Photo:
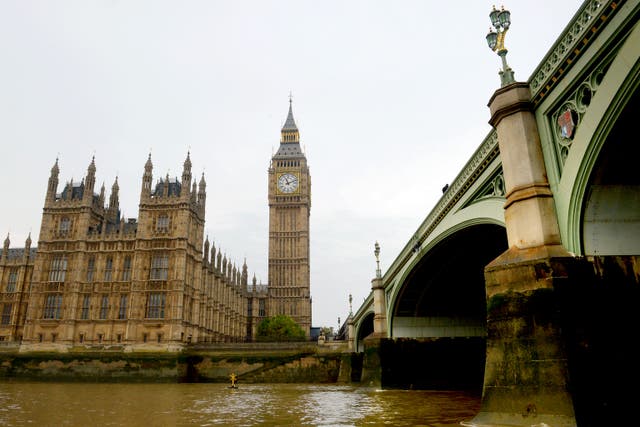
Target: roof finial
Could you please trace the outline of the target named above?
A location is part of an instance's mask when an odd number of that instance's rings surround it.
[[[51,170],[52,174],[56,174],[56,176],[59,172],[59,165],[58,167],[59,160],[59,154],[56,158],[55,162]]]
[[[286,121],[282,129],[282,131],[298,131],[295,121],[293,117],[292,106],[292,96],[290,92],[289,98],[289,102],[290,104]]]

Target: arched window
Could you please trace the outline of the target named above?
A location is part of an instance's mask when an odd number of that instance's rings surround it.
[[[131,278],[131,256],[125,256],[123,264],[122,279],[122,281],[129,281]]]
[[[104,275],[104,282],[108,282],[112,280],[113,262],[113,261],[112,257],[108,257],[106,260]]]
[[[169,259],[168,255],[164,254],[158,254],[153,256],[151,261],[150,280],[168,280],[168,271]]]
[[[15,292],[16,290],[18,275],[18,269],[16,268],[12,268],[9,273],[8,282],[6,288],[6,292]]]
[[[95,262],[95,258],[96,257],[92,256],[88,259],[87,270],[87,282],[91,283],[94,279]]]
[[[166,299],[166,294],[163,292],[154,292],[148,294],[147,300],[146,313],[146,318],[156,319],[157,318],[164,318]]]
[[[59,232],[62,234],[68,234],[71,228],[71,220],[67,217],[63,217],[60,221],[59,228]]]
[[[169,220],[169,216],[165,214],[161,214],[157,219],[156,224],[156,231],[161,232],[168,232],[169,228],[170,221]]]
[[[52,259],[51,264],[49,275],[49,282],[64,282],[66,274],[67,266],[67,260],[65,256],[61,255],[62,256],[57,256]]]
[[[62,295],[57,293],[55,294],[49,294],[45,296],[45,302],[43,314],[44,319],[61,319]]]

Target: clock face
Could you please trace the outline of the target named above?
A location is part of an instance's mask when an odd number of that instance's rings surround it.
[[[283,193],[292,193],[296,191],[298,187],[298,177],[295,175],[290,173],[286,173],[281,175],[278,179],[278,189]]]

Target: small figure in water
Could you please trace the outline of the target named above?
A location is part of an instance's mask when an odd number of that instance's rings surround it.
[[[228,388],[237,388],[236,382],[237,378],[236,374],[235,373],[231,373],[230,378],[231,382],[231,386]]]

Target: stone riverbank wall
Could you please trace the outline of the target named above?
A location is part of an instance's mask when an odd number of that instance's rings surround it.
[[[119,382],[229,382],[231,373],[236,374],[238,383],[335,383],[339,381],[342,361],[350,362],[343,354],[347,344],[319,345],[312,343],[261,344],[253,343],[189,347],[179,352],[161,352],[147,351],[125,352],[120,349],[75,348],[63,353],[57,352],[20,352],[15,349],[3,349],[0,353],[0,381],[13,380]]]

